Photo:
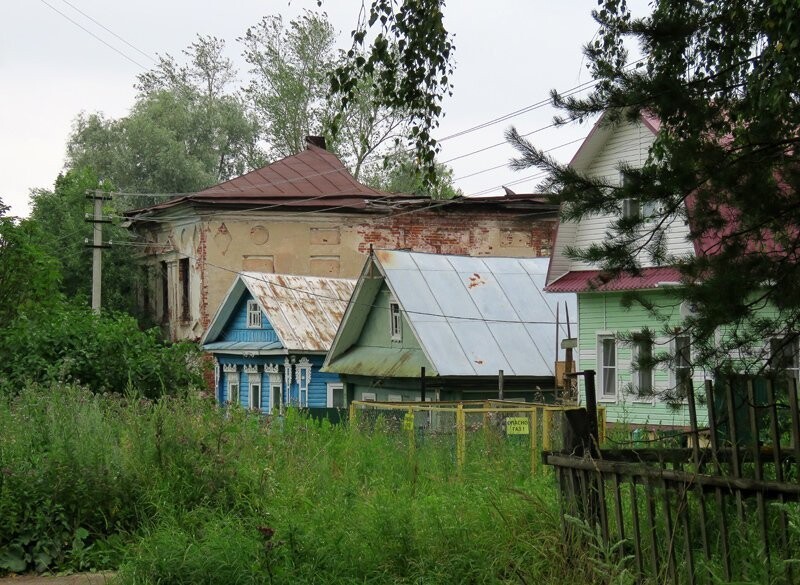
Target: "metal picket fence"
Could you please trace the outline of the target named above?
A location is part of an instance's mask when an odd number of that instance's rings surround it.
[[[526,453],[532,475],[543,472],[541,452],[562,448],[566,412],[580,410],[574,406],[520,402],[504,400],[486,400],[482,401],[437,402],[387,402],[353,401],[349,409],[349,422],[353,430],[373,431],[377,428],[404,435],[409,451],[416,449],[418,443],[435,439],[454,447],[456,465],[460,471],[472,452],[502,441],[512,443]],[[600,407],[598,414],[604,424],[605,410]]]

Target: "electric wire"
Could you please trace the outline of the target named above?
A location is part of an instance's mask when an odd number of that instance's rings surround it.
[[[97,25],[113,36],[151,61],[156,62],[155,58],[149,54],[143,51],[125,39],[79,8],[67,0],[61,0],[66,4],[76,11]]]
[[[115,47],[97,35],[72,18],[49,3],[45,0],[39,0],[44,4],[54,11],[91,36],[129,61],[146,71],[148,67],[146,67],[121,50]]]
[[[531,321],[504,319],[496,319],[455,315],[402,309],[405,313],[417,315],[459,320],[489,323],[510,323],[555,325],[556,321]],[[288,285],[270,281],[255,277],[259,281],[272,286],[289,290],[326,301],[340,303],[345,303],[349,306],[358,306],[366,308],[386,308],[372,303],[357,303],[352,300],[344,300],[340,298],[322,294]],[[240,271],[219,265],[190,254],[182,254],[187,258],[205,265],[239,276],[251,277],[258,272]],[[280,299],[266,295],[275,301]],[[177,252],[173,247],[172,251]]]

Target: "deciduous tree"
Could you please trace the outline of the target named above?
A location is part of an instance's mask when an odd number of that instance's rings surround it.
[[[162,56],[154,69],[139,76],[136,85],[139,95],[129,115],[119,119],[109,119],[99,114],[79,115],[68,143],[68,168],[89,167],[122,191],[159,194],[192,192],[240,174],[263,163],[263,153],[259,150],[259,126],[246,108],[238,90],[232,87],[236,74],[232,64],[223,54],[224,43],[215,37],[200,37],[184,52],[187,62],[181,65],[170,55]],[[132,203],[143,205],[158,201],[151,198],[143,198]]]
[[[20,312],[33,305],[49,306],[58,298],[58,272],[56,263],[36,242],[38,226],[30,220],[20,220],[6,215],[9,208],[0,201],[0,329],[6,327]]]

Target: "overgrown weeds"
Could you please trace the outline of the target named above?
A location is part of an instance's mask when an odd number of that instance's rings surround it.
[[[409,456],[405,436],[380,429],[358,433],[344,425],[316,422],[295,411],[274,420],[237,409],[221,410],[212,401],[187,395],[151,401],[135,395],[96,395],[75,387],[31,388],[0,400],[0,569],[8,571],[118,569],[122,583],[543,583],[561,581],[575,572],[561,553],[561,520],[552,477],[531,478],[528,472],[529,452],[512,443],[471,450],[466,468],[457,473],[451,441],[426,440]]]

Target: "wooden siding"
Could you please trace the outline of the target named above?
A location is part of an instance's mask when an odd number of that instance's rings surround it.
[[[566,248],[574,243],[579,224],[575,222],[562,222],[559,224],[548,271],[547,285],[569,272],[572,268],[572,260],[566,256]]]
[[[653,350],[655,354],[672,351],[671,338],[665,331],[665,327],[679,327],[681,323],[678,300],[667,289],[642,292],[649,300],[658,304],[666,314],[671,311],[666,321],[657,321],[642,307],[636,303],[628,310],[621,305],[622,293],[584,293],[578,295],[579,319],[580,328],[578,366],[580,370],[593,369],[597,371],[597,400],[607,407],[606,414],[608,422],[627,424],[635,426],[667,426],[684,427],[689,425],[689,410],[684,407],[675,408],[656,398],[639,398],[633,388],[632,350],[629,343],[617,341],[616,346],[617,391],[615,399],[603,398],[601,388],[601,373],[597,363],[599,335],[615,335],[619,333],[634,333],[646,327],[653,331],[656,338]],[[659,367],[654,373],[654,387],[657,392],[673,385],[673,374],[665,367]],[[701,390],[704,377],[704,371],[695,371],[693,377],[696,389]],[[581,383],[582,399],[584,389]]]
[[[389,305],[392,294],[385,282],[381,287],[372,304],[358,340],[354,347],[362,346],[401,349],[422,349],[410,326],[405,314],[401,311],[401,321],[402,339],[399,341],[391,339],[390,330],[390,324]]]
[[[621,125],[614,129],[608,140],[587,168],[587,174],[593,177],[602,178],[614,184],[618,184],[620,163],[626,163],[633,167],[641,167],[646,161],[649,149],[652,145],[655,137],[642,123]],[[613,215],[596,215],[582,218],[573,233],[566,231],[562,239],[560,231],[556,248],[563,254],[563,248],[570,244],[579,249],[584,249],[593,243],[598,243],[604,240],[610,225],[617,217]],[[665,246],[671,255],[677,257],[693,254],[693,248],[688,239],[689,231],[684,219],[674,218],[664,225]],[[569,265],[569,270],[591,269],[592,265],[572,260]],[[563,273],[565,260],[560,258],[554,263],[554,268]],[[643,266],[653,266],[646,253],[640,258]]]
[[[217,341],[263,342],[274,342],[279,340],[275,331],[266,315],[262,312],[261,328],[249,328],[247,318],[247,301],[253,300],[252,296],[249,292],[245,291],[238,303]]]
[[[249,384],[250,374],[244,373],[244,365],[257,366],[259,371],[257,375],[261,385],[261,410],[264,414],[269,412],[270,399],[270,375],[263,371],[265,365],[279,365],[283,402],[284,406],[295,405],[299,399],[297,376],[294,368],[291,385],[287,391],[284,365],[286,356],[258,356],[245,358],[238,356],[230,356],[222,355],[218,357],[221,364],[235,365],[239,371],[235,373],[222,372],[217,393],[218,401],[224,405],[229,401],[228,390],[229,380],[234,377],[239,380],[240,388],[240,397],[239,404],[244,408],[249,408]],[[305,357],[311,362],[311,373],[308,394],[308,408],[325,408],[327,404],[327,384],[342,382],[338,374],[319,372],[325,356],[315,355],[307,356],[288,356],[298,362]]]

